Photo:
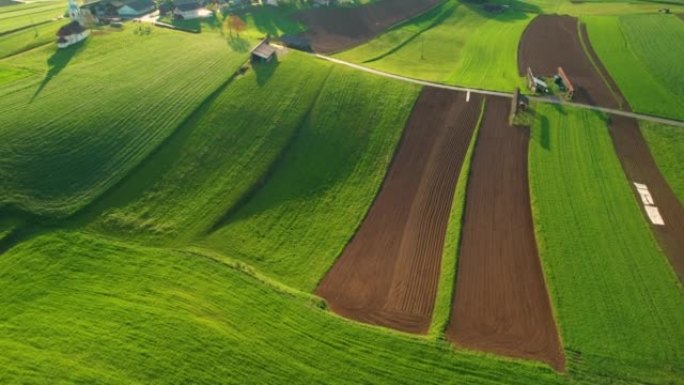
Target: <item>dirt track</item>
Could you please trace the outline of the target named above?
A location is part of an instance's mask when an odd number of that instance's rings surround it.
[[[326,299],[333,311],[348,318],[414,333],[426,333],[430,324],[439,277],[441,256],[449,213],[457,180],[480,110],[482,97],[471,95],[470,102],[465,102],[465,93],[426,88],[422,91],[405,129],[404,136],[380,192],[361,226],[336,263],[320,283],[316,293]]]
[[[450,323],[446,332],[447,338],[461,346],[493,353],[543,361],[560,370],[564,369],[564,357],[553,317],[535,241],[528,187],[527,163],[529,128],[509,127],[507,122],[510,100],[488,96],[486,110],[472,162],[472,169],[467,191],[467,199],[455,291]]]
[[[543,76],[551,76],[556,74],[559,66],[563,68],[576,88],[574,101],[594,105],[611,108],[617,108],[625,104],[620,95],[613,95],[599,74],[592,65],[582,47],[579,34],[581,33],[591,55],[595,56],[589,44],[585,26],[578,29],[578,19],[568,16],[546,15],[538,15],[527,27],[520,42],[518,54],[518,66],[520,75],[525,76],[527,68],[531,67],[534,73]],[[605,71],[598,60],[594,61],[605,74]],[[607,79],[614,90],[618,89],[611,80]]]
[[[639,129],[637,121],[630,118],[611,116],[609,127],[614,146],[640,207],[644,210],[638,192],[632,182],[646,184],[665,223],[664,227],[654,225],[646,218],[659,243],[669,260],[680,280],[684,283],[684,208],[681,204],[660,172]],[[645,211],[643,215],[647,218]]]
[[[442,0],[382,0],[366,6],[354,7],[337,7],[312,9],[301,12],[295,18],[308,27],[307,31],[300,35],[310,40],[313,51],[324,53],[338,52],[360,44],[373,38],[397,23],[426,11],[442,2]]]

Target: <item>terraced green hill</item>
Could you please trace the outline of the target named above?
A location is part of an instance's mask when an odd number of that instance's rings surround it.
[[[82,44],[58,51],[51,45],[3,60],[1,66],[28,76],[16,76],[3,83],[0,89],[0,177],[0,206],[10,206],[41,215],[64,216],[74,213],[110,188],[153,151],[200,106],[207,97],[226,81],[247,58],[247,53],[233,51],[223,38],[214,35],[198,36],[153,28],[142,32],[133,28],[122,31],[93,36]],[[193,46],[192,51],[182,48]]]

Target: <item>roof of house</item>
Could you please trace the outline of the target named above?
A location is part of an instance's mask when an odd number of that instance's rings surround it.
[[[185,3],[177,4],[175,8],[177,10],[185,12],[186,11],[191,11],[196,10],[202,8],[202,4],[198,2],[189,2]]]
[[[276,51],[274,47],[265,42],[263,42],[257,46],[252,52],[252,54],[264,59],[268,59],[274,55]]]
[[[124,6],[127,6],[138,12],[145,11],[151,8],[154,8],[155,4],[152,0],[132,0],[134,1],[126,2]]]
[[[70,23],[63,26],[58,30],[56,35],[60,37],[69,36],[69,35],[82,33],[85,29],[79,22],[75,21],[71,21]]]

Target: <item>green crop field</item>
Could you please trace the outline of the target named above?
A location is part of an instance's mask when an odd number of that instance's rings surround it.
[[[0,37],[4,33],[57,18],[63,16],[67,8],[66,2],[57,1],[55,2],[46,2],[31,4],[23,4],[4,7],[0,7]]]
[[[4,84],[0,91],[0,140],[4,145],[0,149],[0,205],[11,206],[39,214],[65,216],[83,207],[116,183],[165,139],[215,90],[247,59],[247,53],[234,52],[224,40],[215,36],[200,37],[153,28],[147,34],[138,34],[135,29],[100,34],[79,45],[58,51],[52,45],[4,60],[1,65],[33,74]],[[193,46],[192,55],[177,48],[182,44]]]
[[[376,195],[418,91],[417,87],[384,79],[344,68],[335,68],[322,87],[319,95],[293,141],[272,174],[245,205],[226,218],[225,224],[208,238],[207,245],[248,263],[292,286],[307,291],[312,291],[352,236]]]
[[[670,126],[649,122],[640,122],[641,131],[661,172],[680,201],[684,206],[684,129],[678,127]]]
[[[180,127],[169,141],[91,209],[87,216],[98,215],[93,226],[105,231],[131,237],[155,237],[162,241],[185,241],[206,232],[241,200],[282,155],[304,121],[330,69],[329,65],[302,59],[303,55],[294,53],[280,63],[261,66],[230,83]]]
[[[476,6],[451,0],[423,16],[401,25],[364,45],[336,55],[338,58],[366,65],[375,69],[421,79],[435,81],[464,86],[510,91],[521,84],[517,69],[517,52],[518,42],[531,16],[519,10],[514,9],[500,14],[489,14]]]
[[[684,52],[684,22],[674,15],[648,14],[650,15],[629,15],[617,17],[585,17],[592,45],[631,106],[636,111],[679,119],[684,119],[684,79],[681,75],[684,71],[684,63],[681,52]]]
[[[664,256],[659,250],[642,215],[613,149],[604,118],[596,113],[539,105],[536,123],[533,128],[529,159],[531,192],[538,242],[551,297],[554,304],[571,373],[584,366],[603,371],[608,376],[618,375],[633,381],[678,383],[684,374],[684,300],[681,285]]]
[[[26,51],[33,48],[56,41],[56,33],[59,28],[66,23],[62,20],[50,22],[2,36],[0,40],[0,59]]]
[[[120,29],[98,24],[85,42],[58,51],[54,33],[69,19],[50,20],[65,13],[66,0],[0,5],[0,384],[379,384],[586,385],[617,384],[684,385],[684,287],[654,237],[616,154],[602,113],[533,101],[532,112],[517,120],[532,123],[528,167],[535,235],[567,365],[561,373],[544,363],[466,349],[445,339],[444,328],[450,321],[471,159],[478,136],[473,136],[455,189],[443,250],[432,322],[425,336],[352,321],[336,314],[313,291],[360,226],[381,187],[421,89],[419,85],[373,74],[280,47],[275,61],[249,64],[251,48],[264,37],[303,32],[295,14],[313,3],[290,0],[278,6],[247,5],[219,10],[205,19],[177,20],[166,14],[161,21],[198,30],[191,34],[127,20]],[[446,0],[436,8],[394,26],[378,36],[334,57],[389,73],[479,89],[508,91],[524,85],[517,68],[517,48],[525,28],[538,13],[571,14],[587,23],[591,43],[634,111],[684,120],[684,19],[657,12],[664,6],[684,15],[684,0],[662,2],[622,0],[580,1],[561,0],[491,1]],[[639,126],[661,172],[684,205],[684,128],[642,121]],[[237,14],[245,23],[239,34],[226,21]],[[329,6],[359,6],[375,0],[357,0]],[[486,4],[506,4],[498,13],[485,11]],[[404,290],[404,282],[393,282],[392,290]],[[509,321],[493,320],[493,329]]]
[[[116,384],[147,383],[242,384],[246,383],[325,384],[442,384],[466,382],[472,384],[556,384],[566,382],[563,377],[546,368],[453,351],[446,342],[427,340],[347,321],[321,309],[318,302],[303,294],[286,290],[252,275],[230,259],[218,255],[134,246],[77,233],[53,233],[38,237],[5,253],[0,265],[0,383],[40,383],[49,377],[50,383],[101,383]]]

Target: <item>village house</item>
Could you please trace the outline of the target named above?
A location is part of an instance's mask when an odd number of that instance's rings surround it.
[[[200,2],[194,1],[182,3],[176,5],[174,9],[174,16],[177,18],[186,20],[193,19],[206,16],[207,11]]]
[[[134,0],[123,4],[116,12],[122,17],[127,18],[132,18],[139,17],[146,14],[153,12],[156,8],[155,3],[151,0]]]
[[[70,19],[70,23],[61,27],[57,32],[57,39],[56,43],[59,48],[65,48],[84,40],[88,37],[90,31],[84,27],[81,13],[79,8],[76,4],[74,0],[68,0],[68,12]]]

